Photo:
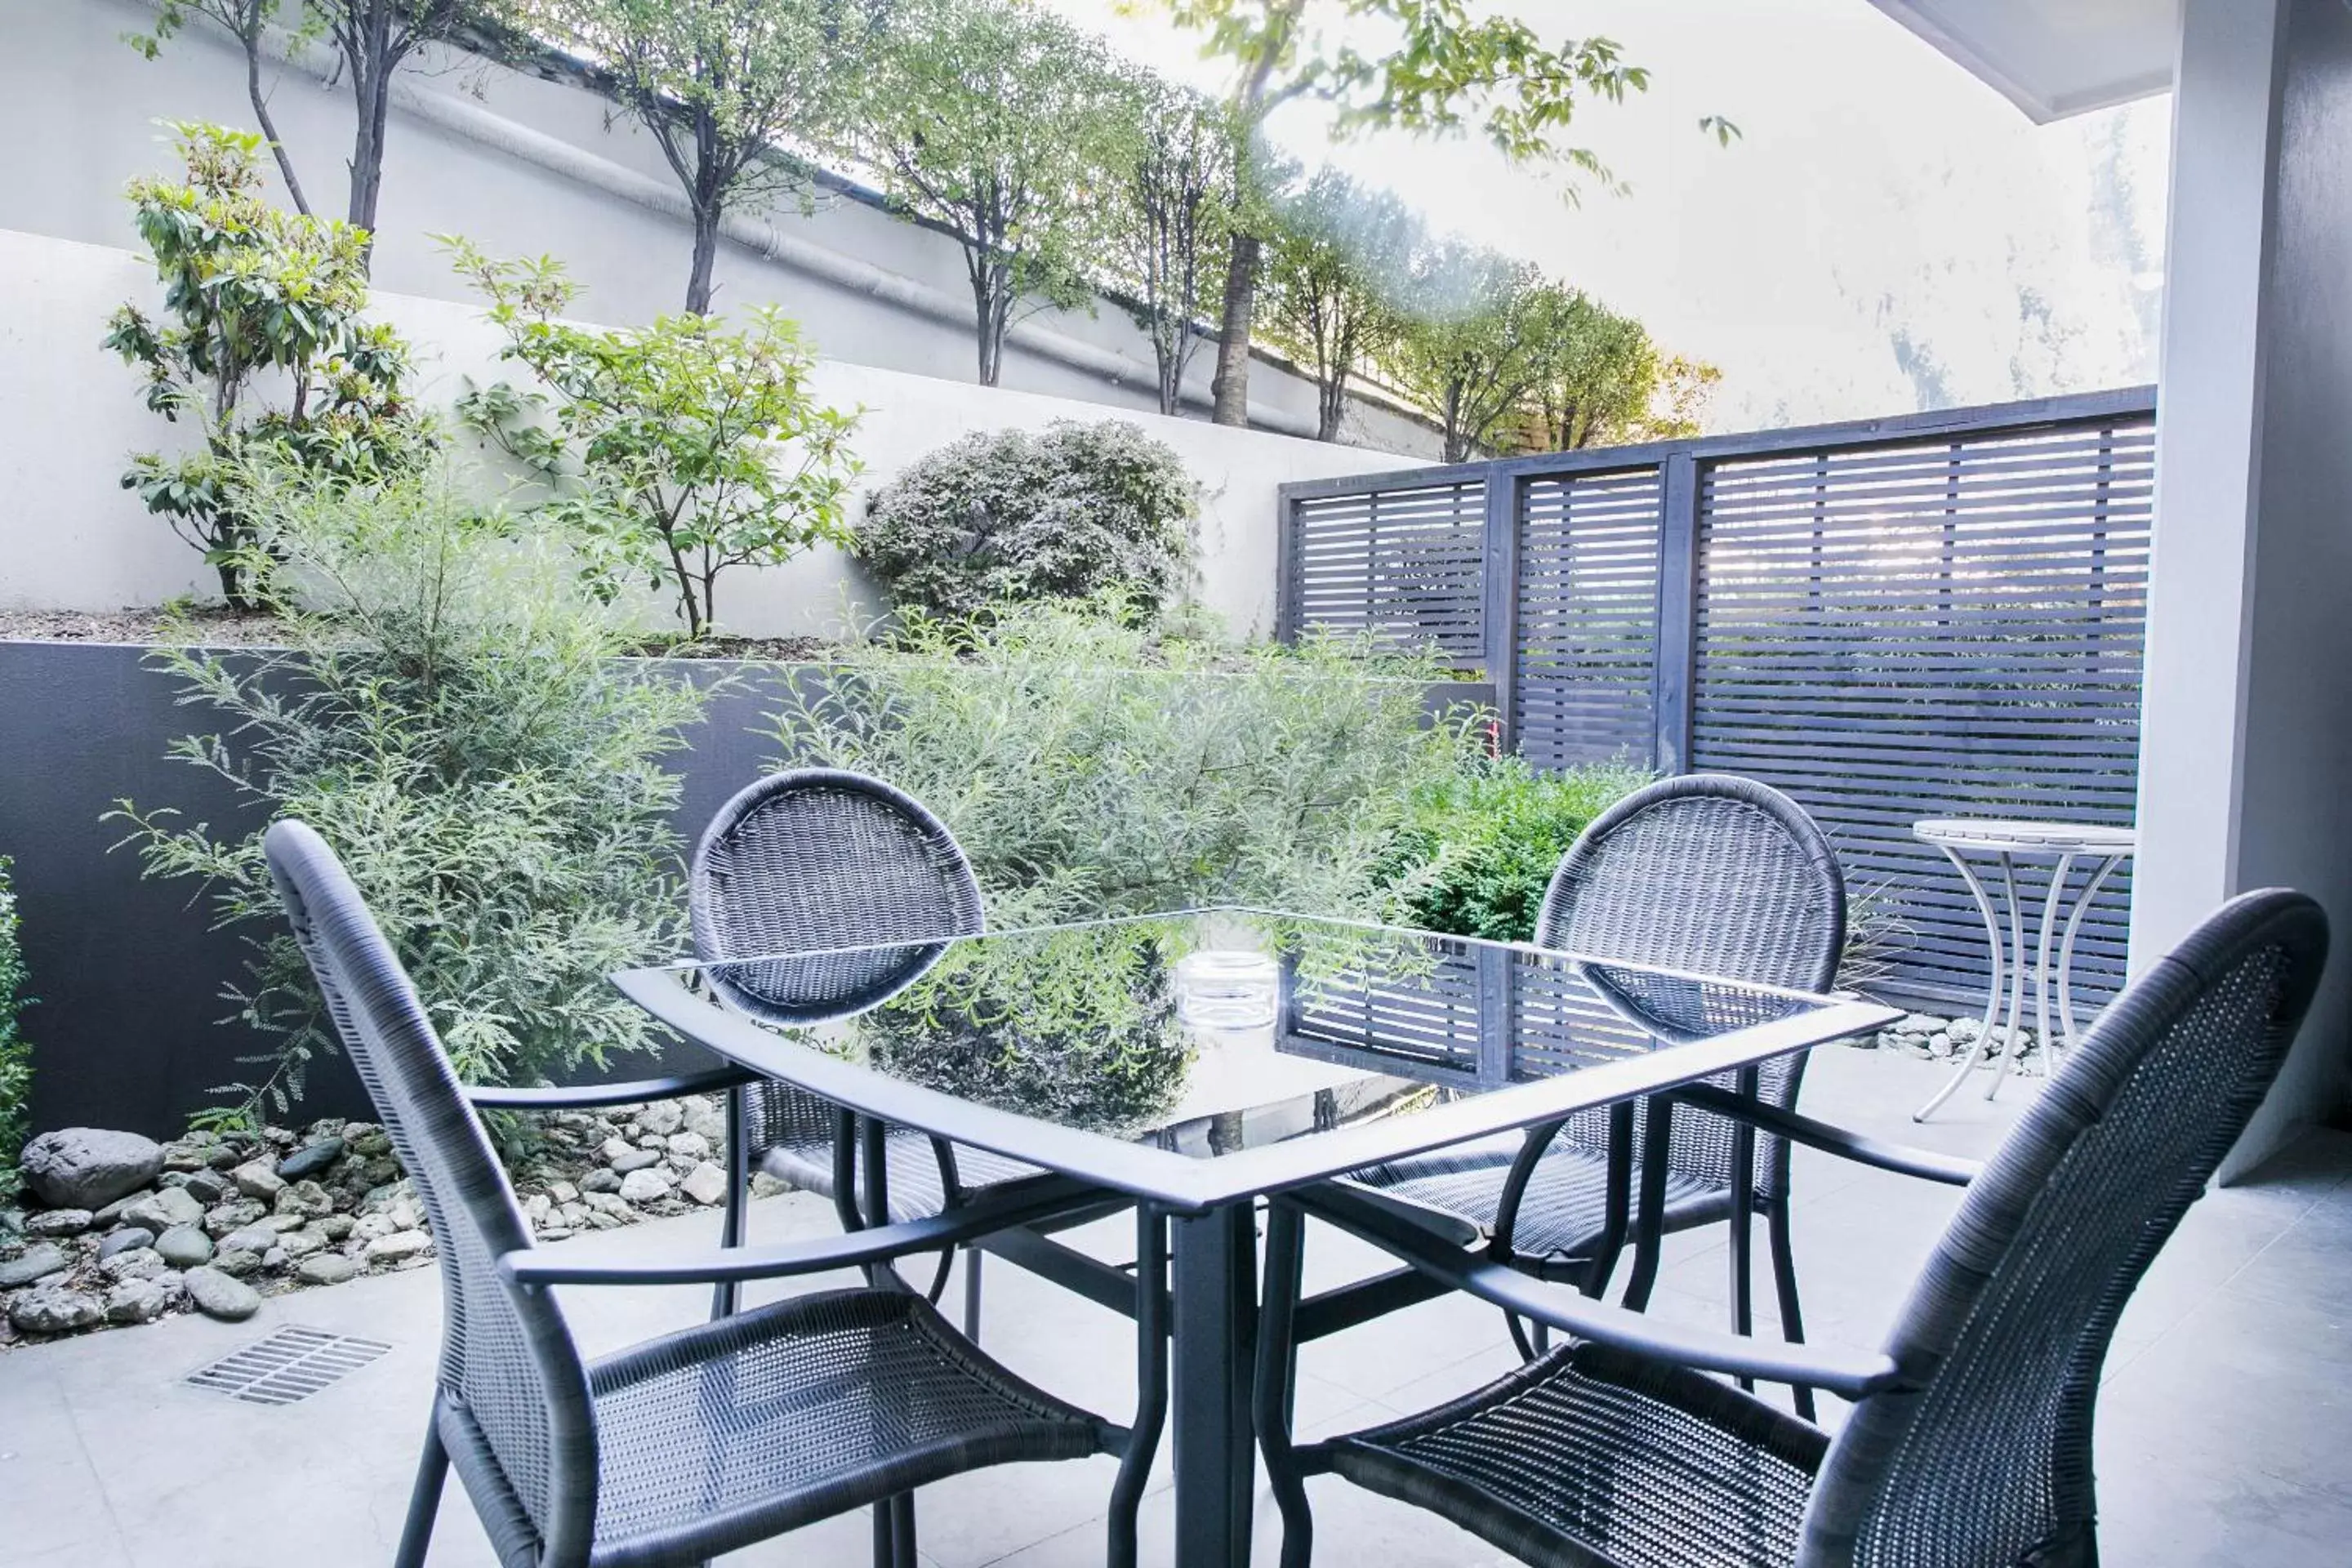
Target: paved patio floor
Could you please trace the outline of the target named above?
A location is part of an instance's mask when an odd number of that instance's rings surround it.
[[[0,1568],[237,1568],[388,1563],[399,1526],[429,1394],[439,1320],[437,1279],[428,1269],[275,1300],[242,1326],[190,1317],[0,1355]],[[2105,1560],[2138,1568],[2318,1568],[2352,1560],[2352,1134],[2313,1133],[2252,1183],[2212,1194],[2194,1211],[2123,1322],[2099,1415]],[[1873,1343],[1958,1194],[1800,1153],[1797,1251],[1812,1337]],[[1344,1429],[1427,1406],[1515,1364],[1498,1316],[1465,1301],[1437,1301],[1313,1347],[1304,1358],[1298,1416],[1309,1434]],[[930,1488],[919,1502],[923,1560],[940,1568],[1075,1568],[1100,1563],[1109,1460],[993,1471]],[[990,1271],[985,1340],[995,1354],[1050,1388],[1122,1420],[1133,1396],[1130,1343],[1120,1321],[1000,1264]],[[2037,1085],[2012,1081],[1994,1106],[1966,1093],[1925,1129],[1905,1114],[1937,1080],[1927,1063],[1836,1048],[1816,1058],[1806,1109],[1825,1118],[1970,1154],[1989,1148]],[[289,1323],[390,1342],[391,1352],[302,1404],[273,1409],[240,1404],[181,1382],[189,1372]],[[1313,1483],[1321,1563],[1457,1568],[1503,1561],[1494,1550],[1417,1512],[1328,1479]],[[708,1301],[700,1289],[571,1291],[566,1305],[590,1350],[600,1351],[694,1321]],[[1720,1321],[1726,1249],[1701,1233],[1673,1243],[1655,1311]],[[866,1562],[867,1525],[859,1515],[725,1560],[740,1564],[857,1565]],[[715,1242],[715,1218],[693,1215],[565,1244],[646,1257],[698,1250]],[[492,1563],[484,1536],[454,1484],[443,1509],[432,1563],[452,1568]],[[755,1239],[829,1229],[829,1208],[794,1194],[754,1205]],[[1370,1266],[1364,1249],[1321,1232],[1310,1244],[1310,1274],[1333,1279]],[[1145,1511],[1146,1562],[1164,1562],[1171,1498],[1163,1473]],[[1128,1232],[1116,1221],[1080,1236],[1106,1256],[1120,1255]],[[1277,1531],[1261,1496],[1258,1562],[1271,1563]]]

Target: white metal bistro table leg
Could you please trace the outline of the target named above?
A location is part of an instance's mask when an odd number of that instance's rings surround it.
[[[1974,900],[1986,927],[1990,958],[1990,973],[1986,1010],[1977,1037],[1951,1079],[1913,1115],[1915,1121],[1925,1122],[1968,1079],[1994,1038],[2000,1006],[2004,965],[2004,942],[2001,925],[1987,890],[1966,858],[1948,844],[1939,847],[1958,871]]]
[[[2062,853],[2054,866],[2042,904],[2037,938],[2033,984],[2037,1038],[2042,1051],[2042,1075],[2049,1076],[2053,1060],[2050,1022],[2052,944],[2059,925],[2058,914],[2075,857]],[[2013,1020],[2009,1052],[2003,1058],[2004,1071],[2015,1056],[2015,1029],[2021,1019]],[[1997,1075],[1985,1098],[1992,1100],[2000,1085],[2000,1075]]]
[[[2017,888],[2015,863],[2010,851],[2001,851],[2000,860],[2008,923],[2011,983],[2006,1021],[1995,1048],[1997,1052],[1996,1070],[1984,1096],[1989,1100],[1993,1099],[2014,1061],[2017,1037],[2023,1026],[2025,1012],[2025,987],[2029,966],[2023,921],[2023,905]]]
[[[2061,944],[2056,978],[2057,1006],[2066,1050],[2071,1053],[2078,1042],[2071,993],[2071,973],[2074,946],[2084,917],[2103,886],[2125,858],[2119,855],[2108,855],[2096,865],[2066,919]],[[2053,1043],[2046,1029],[2043,1037],[2046,1074],[2054,1064]]]

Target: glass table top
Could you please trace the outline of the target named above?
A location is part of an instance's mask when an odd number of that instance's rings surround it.
[[[682,1034],[730,1058],[868,1114],[1179,1204],[1224,1199],[1559,1116],[1876,1027],[1897,1015],[1888,1008],[1507,944],[1242,909],[1215,909],[887,946],[852,947],[658,966],[615,976],[622,989]]]

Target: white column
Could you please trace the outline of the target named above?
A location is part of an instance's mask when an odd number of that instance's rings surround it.
[[[2347,982],[2352,982],[2352,12],[2339,0],[2185,0],[2178,82],[2157,470],[2156,522],[2132,940],[2134,966],[2148,964],[2226,897],[2254,887],[2293,885],[2319,897],[2337,926],[2337,956],[2302,1041],[2280,1084],[2222,1171],[2224,1180],[2246,1172],[2305,1123],[2345,1104]]]

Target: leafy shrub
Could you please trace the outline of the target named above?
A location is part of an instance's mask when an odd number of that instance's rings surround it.
[[[1600,764],[1547,775],[1516,756],[1480,760],[1456,774],[1423,784],[1411,800],[1408,819],[1393,839],[1379,869],[1398,922],[1454,934],[1506,941],[1531,941],[1546,888],[1560,858],[1594,817],[1649,780],[1650,775],[1625,764]]]
[[[208,124],[173,124],[185,181],[147,177],[131,182],[129,197],[163,290],[166,319],[160,323],[128,303],[113,315],[103,344],[145,373],[147,405],[175,424],[185,418],[202,433],[202,446],[179,455],[136,454],[121,479],[215,566],[226,601],[239,608],[251,605],[252,524],[243,479],[255,455],[267,451],[319,474],[360,478],[415,467],[429,452],[434,437],[405,395],[411,351],[389,328],[360,320],[368,300],[367,234],[342,222],[285,213],[263,200],[259,137]],[[261,395],[264,384],[279,391],[275,404]]]
[[[1147,613],[1156,613],[1188,586],[1194,568],[1197,489],[1173,449],[1129,422],[1055,422],[1041,434],[1015,431],[973,434],[926,456],[874,495],[857,531],[857,554],[890,590],[898,605],[938,616],[969,616],[1006,603],[1083,599],[1115,591]]]
[[[718,577],[737,565],[778,565],[819,542],[848,543],[843,507],[858,465],[847,444],[859,416],[819,405],[808,382],[816,363],[793,322],[772,309],[755,310],[740,331],[704,315],[660,316],[651,326],[596,331],[557,320],[578,290],[551,258],[500,262],[456,239],[445,243],[491,304],[489,319],[508,334],[501,358],[526,365],[548,390],[520,392],[503,383],[461,399],[459,416],[520,458],[552,488],[544,510],[568,529],[599,592],[612,595],[614,573],[636,575],[676,595],[679,618],[695,638],[712,629]]]
[[[973,860],[993,924],[1005,927],[1088,916],[1146,913],[1226,900],[1317,913],[1369,913],[1378,907],[1373,873],[1412,800],[1454,773],[1473,744],[1466,711],[1425,722],[1424,685],[1440,674],[1432,664],[1327,640],[1241,653],[1202,641],[1158,637],[1095,605],[1048,605],[1008,611],[996,619],[952,620],[908,610],[896,643],[845,647],[820,693],[797,697],[775,721],[787,759],[871,772],[908,790],[940,815]]]
[[[18,918],[8,858],[0,856],[0,1201],[11,1196],[18,1184],[17,1160],[28,1131],[28,1107],[32,1072],[31,1047],[19,1031],[19,1014],[29,1000],[21,994],[26,976],[17,938]]]
[[[320,832],[344,861],[410,972],[463,1077],[472,1081],[531,1082],[554,1070],[651,1046],[656,1026],[605,983],[611,970],[675,952],[681,944],[680,842],[667,823],[680,784],[661,764],[702,709],[698,689],[614,657],[620,636],[544,530],[467,506],[442,476],[340,491],[298,487],[278,492],[257,541],[287,563],[272,586],[284,595],[288,651],[226,655],[198,648],[159,648],[153,663],[180,679],[184,702],[219,713],[224,731],[179,740],[171,755],[223,779],[271,816],[300,816]],[[226,1086],[236,1100],[219,1120],[249,1120],[299,1095],[306,1062],[332,1043],[331,1026],[273,894],[258,831],[236,837],[121,802],[149,875],[201,879],[221,924],[248,927],[257,952],[249,981],[230,990],[245,1022],[281,1037],[260,1083]]]

